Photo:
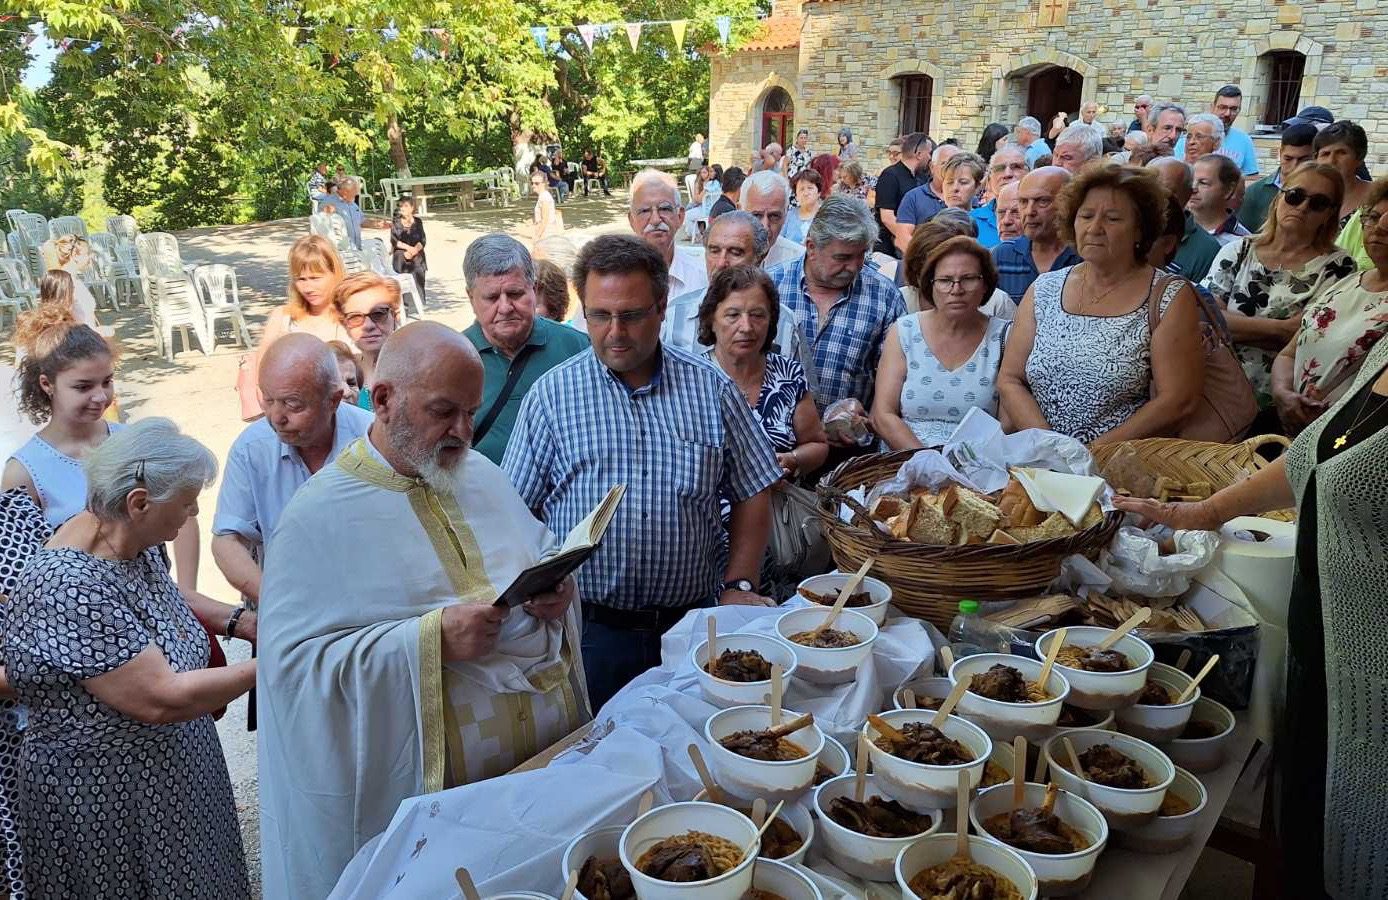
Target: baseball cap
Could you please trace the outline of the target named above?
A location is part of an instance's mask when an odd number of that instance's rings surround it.
[[[1282,124],[1284,128],[1299,124],[1309,124],[1319,128],[1333,124],[1335,118],[1328,109],[1320,106],[1308,106],[1299,111],[1296,115],[1286,120]]]

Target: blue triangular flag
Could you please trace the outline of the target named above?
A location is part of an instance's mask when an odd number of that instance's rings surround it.
[[[721,15],[716,18],[716,25],[720,38],[721,43],[727,44],[730,37],[731,17],[727,15]]]
[[[542,52],[546,50],[548,39],[546,26],[536,26],[529,28],[532,36]]]

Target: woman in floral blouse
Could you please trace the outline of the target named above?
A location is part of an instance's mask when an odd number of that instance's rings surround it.
[[[1338,170],[1326,165],[1305,163],[1286,178],[1262,232],[1223,246],[1202,285],[1225,307],[1227,321],[1239,357],[1264,413],[1254,427],[1276,431],[1278,424],[1273,408],[1271,369],[1274,358],[1299,331],[1304,309],[1338,281],[1356,270],[1352,257],[1335,245],[1344,186]]]
[[[1289,433],[1296,434],[1343,395],[1368,354],[1388,331],[1388,177],[1375,181],[1358,213],[1363,226],[1363,246],[1374,268],[1340,280],[1306,306],[1297,335],[1279,354],[1272,371],[1272,389],[1278,412]]]

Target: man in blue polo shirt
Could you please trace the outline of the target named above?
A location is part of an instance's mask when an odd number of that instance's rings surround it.
[[[1239,167],[1244,176],[1256,176],[1259,172],[1256,151],[1249,135],[1240,129],[1235,128],[1233,124],[1241,112],[1242,96],[1240,88],[1235,85],[1225,85],[1219,89],[1211,105],[1210,112],[1220,119],[1224,128],[1223,140],[1216,152],[1232,159]],[[1182,136],[1174,149],[1173,155],[1179,159],[1184,159],[1186,137]]]
[[[1023,236],[996,245],[992,252],[999,272],[999,285],[1015,302],[1019,304],[1028,289],[1042,271],[1055,271],[1082,262],[1077,252],[1058,237],[1055,197],[1072,178],[1068,171],[1058,166],[1047,166],[1035,170],[1022,179],[1019,188],[1019,208],[1023,221]]]
[[[1016,144],[1007,144],[997,150],[989,161],[988,192],[992,199],[987,203],[974,208],[970,213],[977,226],[979,243],[990,250],[1000,243],[997,213],[998,197],[1003,187],[1007,184],[1020,181],[1028,172],[1024,151]]]

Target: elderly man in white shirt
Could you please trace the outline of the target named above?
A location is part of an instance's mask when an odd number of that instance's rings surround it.
[[[768,231],[770,246],[761,267],[767,270],[803,257],[805,251],[804,245],[781,235],[788,214],[791,194],[788,180],[776,171],[765,170],[750,175],[742,185],[741,208],[756,217]]]
[[[330,348],[317,337],[301,332],[285,335],[264,351],[259,370],[259,387],[266,416],[247,427],[232,445],[226,460],[213,523],[212,554],[217,565],[231,586],[253,603],[259,602],[264,548],[292,496],[310,477],[337,457],[353,440],[365,434],[374,418],[370,412],[342,402],[343,392],[336,360]]]
[[[637,174],[632,182],[629,206],[629,222],[634,233],[661,254],[669,268],[669,291],[666,301],[689,291],[705,288],[708,283],[705,267],[697,252],[690,248],[676,246],[675,240],[684,220],[685,213],[676,181],[669,174],[648,168]]]

